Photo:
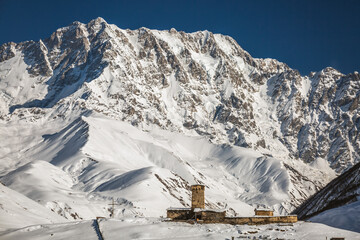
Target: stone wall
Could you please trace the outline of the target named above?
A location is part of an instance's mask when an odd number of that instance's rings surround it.
[[[246,224],[251,225],[258,225],[276,223],[293,223],[298,222],[297,215],[282,216],[265,216],[243,217],[226,217],[226,211],[221,212],[215,211],[200,211],[195,213],[190,209],[167,209],[167,218],[171,218],[173,221],[188,220],[192,219],[195,220],[195,217],[203,223],[220,223],[236,225],[242,225]]]
[[[173,220],[187,220],[193,218],[194,214],[192,210],[191,212],[191,209],[168,209],[167,212],[167,218],[171,218]]]
[[[259,217],[261,216],[251,217],[235,217],[231,218],[227,217],[224,219],[224,223],[236,225],[240,225],[244,224],[255,225],[267,224],[276,223],[294,223],[298,221],[296,215],[290,215],[288,216],[267,216]]]
[[[204,221],[205,222],[212,222],[216,223],[220,222],[224,222],[225,217],[226,213],[225,211],[221,212],[211,211],[203,211],[197,214],[201,214],[200,219]]]

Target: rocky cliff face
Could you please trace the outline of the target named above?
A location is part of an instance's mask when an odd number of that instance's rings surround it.
[[[347,76],[330,67],[302,77],[299,72],[273,59],[256,59],[240,47],[232,37],[215,34],[207,31],[191,33],[178,32],[174,29],[167,31],[150,30],[145,28],[134,30],[123,30],[107,23],[100,17],[86,24],[75,22],[70,26],[59,29],[48,38],[37,42],[10,43],[0,46],[0,118],[5,122],[20,119],[31,121],[46,118],[66,118],[71,111],[80,114],[90,111],[95,111],[113,118],[129,122],[133,125],[145,130],[156,124],[161,128],[186,134],[207,136],[210,141],[252,148],[264,154],[283,159],[299,159],[312,165],[327,161],[333,169],[340,173],[360,160],[360,106],[360,75],[356,72]]]

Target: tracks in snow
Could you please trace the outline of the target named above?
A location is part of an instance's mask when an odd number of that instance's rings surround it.
[[[100,230],[100,228],[99,224],[98,219],[94,219],[93,222],[93,224],[92,225],[98,237],[98,240],[104,240],[104,238]]]

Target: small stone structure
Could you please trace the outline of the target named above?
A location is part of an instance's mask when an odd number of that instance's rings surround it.
[[[255,209],[255,215],[260,216],[273,216],[273,210],[267,209],[261,209],[257,208],[259,209]]]
[[[173,221],[196,221],[200,223],[221,223],[237,225],[245,224],[254,225],[260,224],[281,223],[293,223],[297,222],[297,215],[279,216],[273,216],[273,211],[268,209],[255,209],[255,216],[251,217],[226,217],[226,210],[205,209],[205,185],[191,185],[192,197],[192,203],[191,208],[167,208],[167,218],[169,218]]]

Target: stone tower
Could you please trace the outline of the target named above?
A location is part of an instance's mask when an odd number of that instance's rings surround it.
[[[191,186],[192,194],[192,203],[191,208],[192,210],[196,208],[205,208],[205,195],[204,197],[205,186],[203,185],[193,185]]]

